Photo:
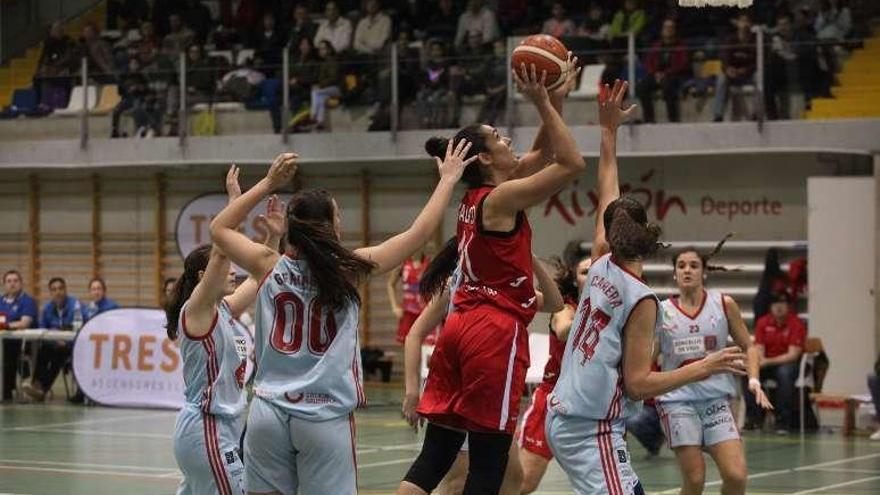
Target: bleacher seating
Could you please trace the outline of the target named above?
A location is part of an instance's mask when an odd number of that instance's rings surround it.
[[[91,111],[97,106],[98,86],[90,85],[87,87],[79,86],[75,86],[71,92],[67,108],[55,110],[54,114],[61,116],[66,116],[77,115],[82,112],[84,103],[84,95],[86,98],[86,104],[85,109]]]

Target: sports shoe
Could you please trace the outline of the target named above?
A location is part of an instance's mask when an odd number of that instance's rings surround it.
[[[32,399],[37,402],[41,402],[45,400],[46,393],[41,390],[37,388],[31,383],[27,383],[22,386],[22,392],[28,396]]]
[[[869,439],[873,441],[880,441],[880,429],[879,429],[876,431],[871,435],[870,435]]]

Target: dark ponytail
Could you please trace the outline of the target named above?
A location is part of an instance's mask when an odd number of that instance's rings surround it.
[[[317,300],[326,308],[338,310],[353,301],[359,304],[361,300],[355,283],[370,273],[376,267],[373,263],[358,256],[343,246],[334,228],[336,209],[332,196],[326,190],[308,189],[296,193],[292,197],[287,211],[288,227],[287,241],[308,264],[314,282],[318,290]]]
[[[459,143],[462,139],[466,140],[473,145],[465,158],[465,160],[481,153],[485,153],[489,151],[486,145],[486,139],[482,124],[473,124],[463,128],[457,132],[453,139],[454,144]],[[485,182],[478,159],[473,162],[466,166],[462,175],[462,179],[469,188],[479,187]],[[445,158],[449,140],[442,137],[430,137],[425,144],[425,150],[430,156],[440,158],[441,160]]]
[[[710,264],[711,259],[720,253],[725,243],[736,234],[730,231],[719,241],[710,253],[706,254],[701,252],[694,246],[687,246],[678,251],[673,255],[672,260],[673,270],[675,271],[677,264],[678,258],[685,253],[694,253],[700,258],[703,268],[706,273],[711,272],[716,272],[739,271],[735,268],[733,269],[723,266]]]
[[[443,290],[447,279],[451,276],[455,269],[458,261],[458,241],[457,236],[453,236],[446,242],[438,253],[433,258],[425,269],[420,279],[419,286],[420,295],[427,301]]]
[[[579,294],[577,284],[577,266],[583,258],[577,259],[570,264],[557,257],[552,257],[551,262],[555,269],[555,273],[554,280],[564,300],[578,300]]]
[[[176,340],[178,333],[178,323],[183,305],[189,298],[199,282],[199,272],[204,271],[207,267],[210,257],[212,246],[208,244],[204,244],[193,250],[184,260],[184,272],[176,281],[173,288],[171,297],[165,302],[166,322],[166,334],[171,341]]]
[[[630,197],[621,197],[610,203],[604,214],[603,220],[613,255],[622,260],[644,259],[656,253],[663,245],[659,241],[662,231],[658,225],[647,221],[647,215],[643,205]]]

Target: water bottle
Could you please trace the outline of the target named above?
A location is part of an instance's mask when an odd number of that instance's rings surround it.
[[[83,324],[83,317],[80,302],[77,301],[74,307],[73,314],[73,319],[72,328],[74,332],[78,332],[82,328]]]

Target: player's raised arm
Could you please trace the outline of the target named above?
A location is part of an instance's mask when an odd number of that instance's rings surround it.
[[[236,229],[246,218],[248,214],[259,202],[292,179],[296,172],[298,155],[291,153],[281,153],[273,162],[266,176],[246,192],[234,200],[215,217],[211,224],[211,234],[213,242],[235,263],[245,269],[255,278],[259,279],[273,267],[279,258],[278,251],[251,240]]]
[[[466,158],[473,143],[461,140],[453,144],[451,139],[448,144],[444,159],[436,158],[437,167],[440,173],[440,179],[432,195],[420,213],[408,229],[378,245],[358,249],[353,252],[359,256],[373,263],[375,267],[372,274],[377,275],[383,274],[398,266],[406,259],[427,243],[439,226],[456,184],[461,177],[465,167],[477,159],[477,155]]]
[[[616,80],[612,88],[605,83],[600,89],[598,102],[601,138],[600,143],[600,154],[597,172],[597,186],[599,198],[599,202],[596,214],[596,225],[591,256],[594,260],[610,251],[610,247],[607,240],[604,218],[604,213],[609,204],[619,197],[619,190],[618,167],[616,155],[617,131],[620,125],[635,110],[635,105],[631,105],[626,108],[622,106],[627,92],[628,82]]]
[[[510,217],[531,206],[541,203],[566,186],[581,174],[586,166],[574,138],[558,111],[554,108],[544,84],[546,73],[538,77],[534,65],[528,69],[524,66],[514,73],[518,88],[535,106],[539,113],[554,156],[554,162],[536,173],[527,177],[505,181],[493,190],[485,200],[485,218],[500,217]]]
[[[557,284],[540,259],[533,255],[532,263],[535,277],[538,284],[538,291],[536,291],[536,297],[538,297],[538,311],[553,314],[563,309],[564,305],[563,297]]]

